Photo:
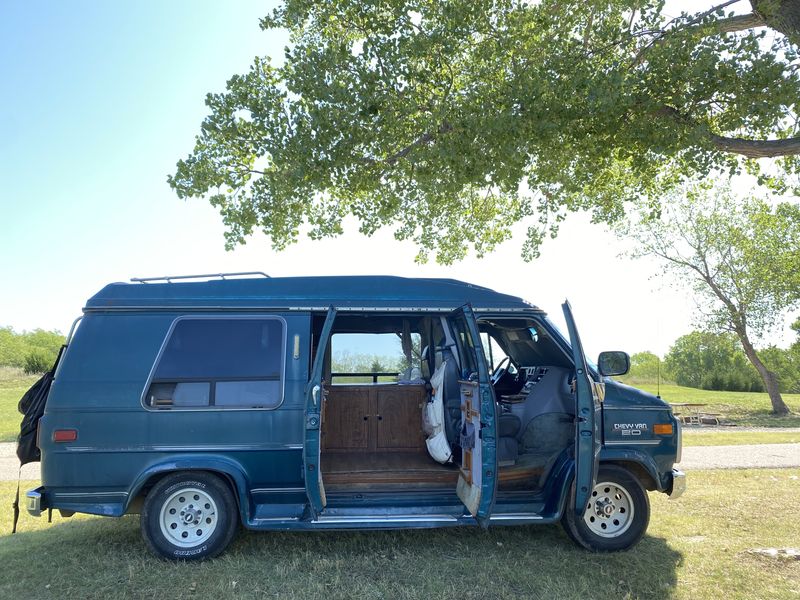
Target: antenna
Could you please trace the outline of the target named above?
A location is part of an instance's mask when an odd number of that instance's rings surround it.
[[[661,399],[660,392],[660,368],[661,358],[662,357],[658,356],[657,371],[657,396],[660,400]]]

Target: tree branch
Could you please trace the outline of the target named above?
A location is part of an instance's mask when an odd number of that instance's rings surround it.
[[[758,27],[767,26],[767,24],[756,12],[743,15],[738,15],[717,20],[713,24],[714,33],[727,33],[736,32]]]
[[[754,11],[748,14],[722,18],[706,23],[701,23],[704,19],[719,10],[731,4],[738,2],[740,0],[729,0],[698,15],[684,25],[665,30],[638,51],[631,65],[636,67],[643,62],[645,54],[651,49],[665,43],[668,37],[676,33],[683,33],[701,31],[706,31],[708,35],[731,33],[768,25],[761,15]]]
[[[800,155],[800,137],[791,138],[776,140],[754,140],[741,138],[720,136],[715,134],[709,134],[709,137],[714,146],[721,150],[745,156],[748,158],[769,158],[794,155]]]
[[[417,137],[415,140],[406,146],[382,160],[366,159],[363,161],[372,164],[378,164],[383,163],[389,166],[396,164],[399,160],[408,156],[416,148],[430,143],[436,139],[437,135],[446,133],[452,130],[452,126],[448,123],[444,123],[434,132],[426,132]]]
[[[671,118],[685,125],[699,129],[704,132],[709,141],[718,149],[730,153],[743,155],[748,158],[770,158],[786,156],[800,155],[800,137],[772,140],[755,140],[743,138],[722,136],[711,132],[705,124],[698,122],[687,116],[682,114],[675,108],[668,106],[663,106],[655,114]]]

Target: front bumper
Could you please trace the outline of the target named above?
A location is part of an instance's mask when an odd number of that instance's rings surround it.
[[[38,517],[41,516],[42,510],[47,507],[43,506],[42,496],[43,486],[29,491],[26,494],[26,506],[28,513],[32,516]]]
[[[683,495],[686,490],[686,478],[685,473],[677,469],[672,469],[672,482],[671,487],[668,493],[670,499],[676,499]]]

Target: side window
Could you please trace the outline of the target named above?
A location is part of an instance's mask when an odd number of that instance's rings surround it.
[[[180,319],[174,327],[155,368],[152,381],[145,398],[145,405],[159,409],[206,408],[276,408],[282,401],[282,390],[284,343],[284,323],[278,318],[251,319]]]
[[[333,333],[331,340],[331,376],[333,384],[378,383],[384,383],[419,379],[421,375],[421,336],[418,332],[393,333]]]

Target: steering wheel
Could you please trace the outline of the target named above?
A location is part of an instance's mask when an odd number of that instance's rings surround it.
[[[495,368],[490,379],[492,385],[494,385],[504,376],[508,369],[511,363],[511,360],[509,356],[505,356]]]

